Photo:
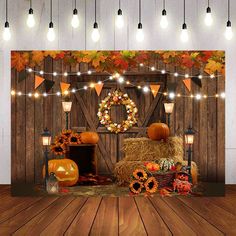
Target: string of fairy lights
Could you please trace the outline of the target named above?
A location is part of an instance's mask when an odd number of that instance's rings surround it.
[[[225,94],[224,90],[219,93],[213,94],[211,95],[198,93],[196,94],[191,94],[187,95],[187,94],[176,93],[172,91],[167,91],[163,92],[159,91],[153,91],[149,85],[142,85],[131,82],[125,78],[125,71],[122,75],[116,72],[117,73],[112,74],[108,72],[104,72],[109,76],[106,79],[95,82],[89,82],[85,85],[79,88],[72,88],[67,90],[63,92],[58,91],[50,93],[40,93],[37,91],[24,93],[20,91],[11,90],[11,95],[20,97],[22,96],[26,96],[34,98],[53,96],[57,96],[59,97],[63,96],[67,96],[71,93],[74,94],[82,90],[94,89],[96,84],[103,84],[109,81],[116,80],[120,84],[125,84],[132,87],[136,87],[136,88],[144,93],[155,92],[158,94],[163,95],[167,97],[172,100],[176,98],[181,98],[179,97],[188,98],[194,98],[198,100],[209,98],[220,98],[225,99]],[[38,74],[42,76],[45,75],[50,75],[55,77],[59,76],[63,76],[65,77],[70,76],[74,76],[91,75],[97,71],[90,70],[83,72],[78,71],[76,72],[46,72],[42,70],[35,70],[31,68],[27,68],[26,71],[30,73]],[[158,72],[162,74],[168,74],[177,78],[192,78],[197,76],[195,75],[178,73],[177,71],[173,72],[169,71],[165,69],[160,69],[153,66],[148,66],[142,63],[138,65],[141,67],[145,67],[153,72]],[[217,74],[205,75],[199,74],[197,79],[212,79],[217,78],[222,76],[221,74]]]
[[[141,0],[138,1],[138,21],[136,34],[136,38],[137,42],[141,42],[145,40],[144,30],[145,26],[142,22],[142,8],[143,4]],[[188,20],[186,16],[187,14],[186,1],[182,0],[183,2],[183,8],[182,12],[183,16],[183,23],[181,27],[180,39],[184,43],[188,41],[190,36],[187,22]],[[48,41],[52,42],[56,39],[56,35],[53,20],[53,0],[49,0],[49,24],[48,28],[47,37]],[[71,27],[75,30],[79,28],[81,19],[80,12],[83,11],[80,6],[77,9],[77,0],[71,0],[73,5],[72,17],[71,18]],[[94,21],[92,29],[91,38],[94,42],[98,42],[100,39],[100,25],[97,19],[97,0],[94,0]],[[163,0],[162,6],[160,9],[161,16],[160,23],[160,27],[163,31],[167,29],[169,25],[168,16],[169,8],[167,5],[168,0]],[[115,16],[115,25],[119,31],[125,26],[125,20],[123,12],[121,6],[121,0],[113,0],[118,2],[117,3],[118,10]],[[227,15],[226,26],[224,35],[227,40],[232,40],[233,36],[232,26],[230,14],[230,0],[227,0]],[[10,24],[8,20],[8,0],[5,0],[5,21],[3,35],[3,39],[8,42],[11,38]],[[207,1],[205,14],[204,21],[205,26],[209,28],[213,25],[214,21],[214,15],[212,15],[212,11],[211,7],[210,0]],[[28,16],[26,22],[26,24],[30,29],[34,27],[37,23],[35,19],[32,1],[34,0],[29,0],[29,5]]]

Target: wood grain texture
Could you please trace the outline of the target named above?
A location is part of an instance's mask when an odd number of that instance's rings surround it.
[[[101,95],[97,96],[95,90],[89,89],[87,91],[81,90],[75,94],[70,95],[73,102],[72,109],[69,119],[71,127],[79,132],[91,130],[95,131],[99,133],[100,139],[98,146],[98,170],[99,174],[112,174],[115,164],[125,156],[122,151],[123,143],[125,138],[146,136],[146,128],[152,123],[160,120],[164,122],[165,118],[163,103],[164,96],[158,95],[154,98],[152,93],[145,94],[141,91],[129,85],[123,84],[119,84],[115,81],[108,81],[104,85]],[[46,126],[49,129],[54,137],[65,127],[65,115],[62,109],[61,101],[64,97],[52,96],[45,98],[34,99],[22,97],[12,98],[12,183],[42,183],[42,167],[44,163],[44,159],[40,134]],[[203,181],[220,182],[224,182],[225,168],[225,155],[224,151],[225,145],[224,139],[225,135],[225,130],[224,115],[225,105],[224,100],[215,98],[203,99],[200,102],[190,98],[177,97],[175,100],[175,106],[173,114],[171,116],[171,131],[172,135],[183,135],[185,129],[191,124],[197,132],[193,149],[193,160],[198,164],[200,177]],[[99,122],[97,117],[98,103],[111,91],[116,89],[120,89],[128,94],[132,100],[136,103],[138,110],[138,124],[123,134],[112,134],[103,126]],[[125,79],[137,85],[161,84],[160,91],[165,92],[169,82],[177,82],[176,93],[187,95],[199,93],[213,95],[216,93],[220,94],[224,89],[225,83],[224,78],[214,79],[202,79],[202,89],[192,83],[192,92],[188,92],[180,78],[176,78],[172,76],[168,77],[157,72],[151,72],[147,69],[139,67],[136,70],[126,73]],[[60,81],[71,83],[71,88],[80,88],[92,82],[97,82],[108,78],[108,74],[94,73],[92,75],[72,76],[60,76],[44,75],[46,79],[55,81],[55,85],[50,92],[54,92],[60,91]],[[64,72],[65,70],[75,72],[79,70],[85,73],[91,66],[84,63],[76,64],[70,67],[60,60],[54,60],[48,57],[41,66],[36,68],[38,70],[42,69],[48,72]],[[32,89],[33,79],[33,74],[27,74],[27,80],[18,82],[19,75],[16,71],[12,70],[12,89],[20,90],[28,92]],[[112,120],[117,122],[126,119],[126,113],[124,107],[118,106],[111,109],[111,116]],[[148,64],[158,64],[157,58]],[[44,92],[43,84],[37,91]],[[175,71],[175,67],[165,68],[171,71]],[[195,73],[195,71],[186,71],[186,73]],[[54,154],[50,156],[54,159]]]
[[[147,198],[143,197],[122,197],[116,198],[112,197],[98,198],[53,197],[33,198],[26,197],[22,198],[9,196],[10,190],[0,185],[0,195],[8,192],[8,197],[1,199],[0,212],[0,235],[87,235],[187,235],[235,235],[236,231],[235,223],[236,221],[236,186],[226,186],[226,196],[217,198],[213,197],[205,198],[207,197],[166,197],[162,198],[158,197]]]
[[[97,212],[96,217],[93,224],[91,228],[90,235],[118,235],[118,228],[119,230],[118,223],[118,198],[112,197],[104,197]]]
[[[144,226],[140,215],[134,200],[134,198],[124,197],[120,197],[119,200],[119,235],[147,235],[147,233]]]

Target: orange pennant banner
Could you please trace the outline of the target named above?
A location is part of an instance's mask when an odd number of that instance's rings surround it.
[[[160,87],[160,85],[150,85],[150,88],[152,92],[154,97],[156,97],[157,93],[158,94]]]
[[[98,96],[100,96],[100,94],[102,90],[104,84],[102,83],[96,83],[94,87]]]
[[[191,79],[184,79],[183,82],[186,87],[190,93],[191,91]]]
[[[61,92],[62,94],[70,88],[70,84],[62,82],[60,82]]]
[[[36,89],[43,83],[45,79],[41,77],[36,75],[35,78],[35,84],[34,88]]]

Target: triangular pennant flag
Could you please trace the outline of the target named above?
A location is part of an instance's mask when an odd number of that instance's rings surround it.
[[[24,70],[20,72],[19,73],[18,82],[20,82],[26,79],[26,71]]]
[[[54,85],[55,82],[51,80],[47,80],[47,78],[44,82],[45,89],[46,93],[48,93]]]
[[[96,83],[94,87],[98,96],[100,96],[100,94],[102,90],[104,84],[102,83]]]
[[[157,93],[158,94],[160,87],[160,85],[150,85],[150,87],[154,97],[156,97]]]
[[[60,82],[61,92],[63,95],[64,93],[64,92],[68,90],[70,86],[70,84],[68,83]]]
[[[191,91],[191,79],[184,79],[183,82],[186,87],[190,93]]]
[[[36,75],[35,78],[35,87],[34,88],[36,89],[43,83],[45,79],[41,77]]]
[[[202,84],[201,79],[200,79],[197,77],[192,77],[192,81],[197,85],[200,87],[202,87]]]

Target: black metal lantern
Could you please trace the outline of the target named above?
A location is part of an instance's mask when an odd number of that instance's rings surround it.
[[[190,125],[187,130],[184,132],[185,138],[185,142],[187,146],[188,144],[187,154],[188,152],[188,169],[190,177],[190,182],[192,182],[191,171],[191,167],[192,151],[192,146],[194,142],[194,136],[196,132],[195,131]]]
[[[48,168],[48,155],[49,153],[48,148],[51,144],[51,134],[50,132],[46,127],[41,135],[42,139],[42,144],[44,147],[45,164],[45,188],[46,186],[46,182],[49,177]]]

